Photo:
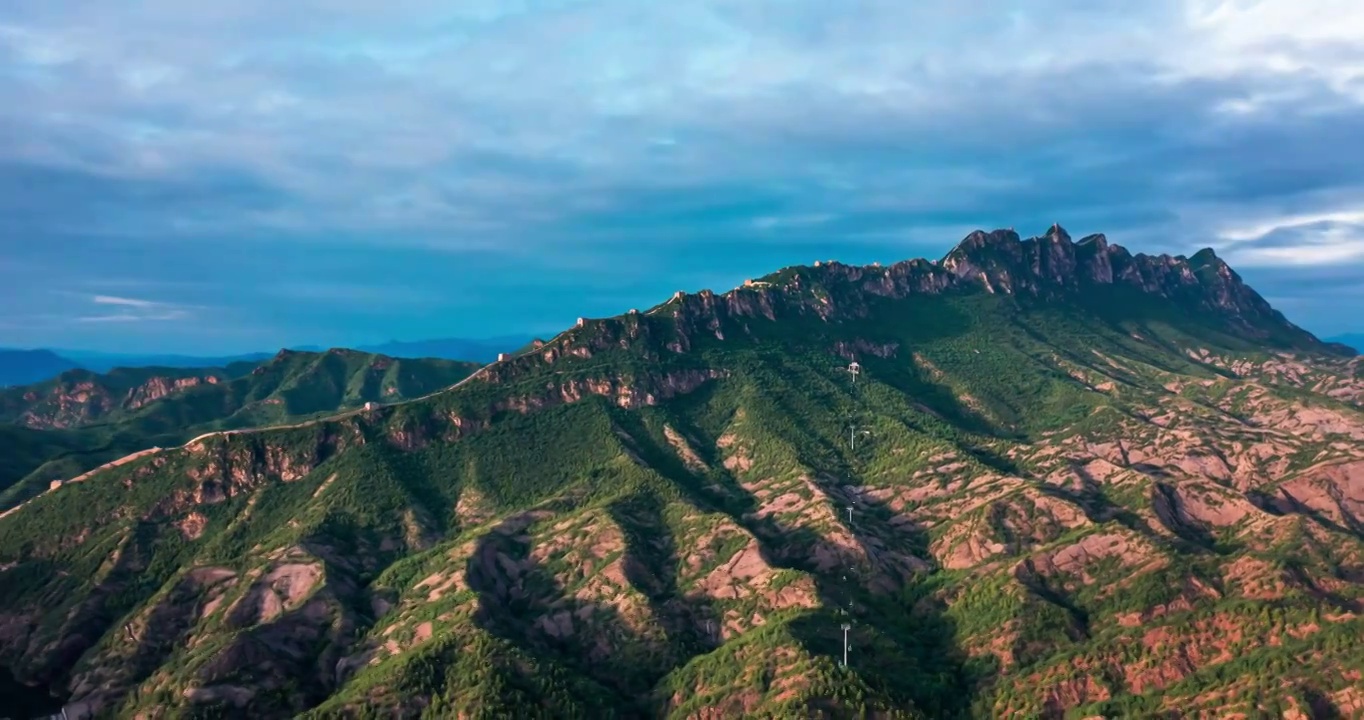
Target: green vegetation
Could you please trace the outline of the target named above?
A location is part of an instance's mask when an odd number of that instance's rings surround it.
[[[285,352],[265,363],[237,363],[225,369],[119,368],[102,375],[77,369],[38,385],[0,390],[0,418],[16,425],[0,425],[0,443],[8,450],[0,461],[0,512],[47,490],[51,481],[69,479],[100,465],[150,447],[173,447],[203,433],[297,422],[372,402],[385,403],[420,397],[452,385],[473,373],[479,365],[435,359],[407,360],[336,349],[325,353]],[[176,380],[196,383],[175,389]]]
[[[219,435],[106,470],[38,497],[0,521],[0,612],[33,631],[20,642],[0,638],[0,661],[21,681],[66,696],[74,688],[105,687],[119,716],[251,717],[698,717],[1155,717],[1173,707],[1261,713],[1328,702],[1360,672],[1364,542],[1342,504],[1280,506],[1271,494],[1321,457],[1358,458],[1364,453],[1341,427],[1364,428],[1364,413],[1346,392],[1324,399],[1317,384],[1351,380],[1340,361],[1286,328],[1239,328],[1204,303],[1086,285],[1079,295],[1020,297],[956,288],[906,297],[864,289],[881,273],[831,266],[786,269],[732,296],[675,299],[646,314],[591,321],[452,390],[409,403],[258,432]],[[306,419],[376,400],[418,396],[452,383],[471,368],[378,365],[370,355],[283,356],[238,378],[192,387],[70,432],[16,428],[6,478],[26,476],[35,464],[109,449],[117,430],[157,437]],[[1269,348],[1292,348],[1315,375],[1297,384],[1268,375]],[[1286,429],[1295,403],[1338,414],[1321,426]],[[1221,283],[1214,257],[1199,256],[1195,283]],[[842,369],[853,355],[865,370],[855,383]],[[897,272],[929,276],[942,269],[919,263]],[[849,667],[839,666],[848,623]]]

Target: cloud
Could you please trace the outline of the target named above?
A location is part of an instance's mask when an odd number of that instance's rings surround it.
[[[1229,261],[1241,266],[1332,266],[1364,260],[1364,215],[1360,215],[1360,223],[1333,219],[1304,220],[1300,218],[1290,218],[1273,225],[1257,237],[1239,236],[1224,252]],[[1349,218],[1350,213],[1333,213],[1326,218]]]
[[[92,301],[97,304],[120,305],[143,309],[156,307],[160,304],[151,301],[138,299],[101,295],[92,296]]]
[[[715,270],[741,277],[833,247],[886,260],[941,252],[973,227],[1014,226],[1026,234],[1058,221],[1077,232],[1100,231],[1139,250],[1184,252],[1209,244],[1249,267],[1364,265],[1355,229],[1364,210],[1364,16],[1364,6],[1342,0],[986,1],[915,3],[869,0],[847,8],[813,0],[641,3],[630,0],[417,0],[271,3],[249,0],[221,7],[157,0],[133,4],[68,0],[15,0],[0,11],[0,215],[18,260],[72,275],[123,265],[127,248],[150,248],[167,269],[140,279],[192,278],[200,286],[242,284],[233,297],[327,304],[322,287],[374,286],[371,269],[385,253],[412,261],[389,269],[424,300],[456,294],[499,298],[517,275],[508,270],[491,286],[490,264],[551,282],[562,271],[596,292],[619,280],[621,262],[669,288],[700,272],[683,254],[746,265]],[[368,249],[367,259],[348,266],[324,258],[343,247]],[[543,323],[547,304],[509,322]]]
[[[95,305],[112,306],[120,308],[119,312],[92,315],[86,314],[76,316],[74,320],[79,323],[125,323],[167,321],[189,319],[191,307],[142,299],[104,295],[89,296],[89,301]]]

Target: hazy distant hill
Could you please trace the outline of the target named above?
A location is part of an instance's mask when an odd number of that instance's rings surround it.
[[[524,346],[532,340],[529,336],[508,336],[499,338],[477,339],[446,338],[406,342],[392,341],[376,345],[362,345],[359,349],[395,357],[414,358],[426,357],[487,362],[493,361],[499,353],[512,352]]]
[[[78,363],[49,350],[38,349],[32,350],[10,349],[0,349],[0,387],[29,384],[50,378],[64,371],[78,367]]]
[[[258,352],[224,356],[197,356],[174,354],[129,354],[57,349],[53,352],[73,362],[75,366],[101,373],[117,368],[156,367],[181,368],[199,368],[222,367],[235,363],[264,361],[274,354],[270,352]]]
[[[101,373],[117,368],[151,367],[190,368],[224,367],[231,364],[264,361],[273,356],[273,352],[256,352],[222,356],[203,356],[176,354],[152,354],[114,353],[68,349],[0,350],[0,386],[26,384],[49,379],[68,369],[81,368]],[[515,351],[530,342],[530,336],[505,336],[483,339],[443,338],[414,341],[391,341],[379,344],[357,346],[357,350],[399,358],[429,358],[481,362],[491,362],[499,353]],[[327,348],[311,345],[300,345],[289,348],[303,352],[321,352]]]
[[[1354,349],[1357,353],[1364,354],[1364,334],[1345,334],[1329,338],[1327,340],[1342,344]]]

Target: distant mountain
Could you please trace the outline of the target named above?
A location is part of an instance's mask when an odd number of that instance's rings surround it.
[[[94,351],[63,349],[0,349],[0,387],[31,384],[51,379],[63,371],[80,368],[97,373],[106,373],[117,368],[172,368],[187,369],[240,367],[243,363],[257,364],[272,357],[273,352],[256,352],[222,356],[204,356],[173,354],[110,353]],[[516,351],[531,342],[530,336],[506,336],[482,339],[444,338],[414,341],[391,341],[379,344],[358,346],[356,350],[399,358],[413,359],[430,358],[483,363],[492,362],[501,353]],[[303,352],[322,352],[326,348],[315,345],[299,345],[288,349]]]
[[[1075,242],[1059,226],[1028,240],[1008,231],[973,233],[944,258],[859,267],[833,262],[784,269],[725,292],[679,293],[654,307],[610,318],[590,318],[447,389],[409,402],[252,431],[213,434],[63,483],[0,519],[0,673],[97,717],[400,718],[977,718],[1359,717],[1364,705],[1364,361],[1292,325],[1210,250],[1179,257],[1132,254],[1096,235]],[[367,376],[362,361],[283,357],[251,375],[264,397],[292,401],[272,380],[332,362]],[[300,396],[326,399],[293,412],[337,404],[338,372]]]
[[[273,356],[274,352],[256,352],[222,356],[198,356],[194,355],[111,353],[63,349],[16,352],[46,353],[65,360],[65,364],[46,375],[29,376],[29,379],[12,382],[7,384],[24,384],[49,379],[63,370],[78,367],[98,372],[106,372],[117,367],[150,367],[193,368],[224,367],[234,363],[263,361]],[[526,345],[532,339],[528,336],[506,336],[484,339],[444,338],[413,341],[389,341],[385,343],[355,346],[356,350],[399,358],[432,358],[461,361],[490,362],[500,353],[513,351]],[[316,345],[296,345],[287,349],[303,352],[323,352],[326,348]]]
[[[197,368],[224,367],[230,364],[245,362],[258,362],[271,358],[272,352],[258,352],[224,356],[196,356],[172,354],[125,354],[90,351],[57,349],[53,352],[71,361],[74,366],[101,373],[117,368],[155,367],[172,368]],[[53,377],[49,376],[29,381],[33,382]]]
[[[486,362],[493,362],[499,353],[510,353],[532,342],[530,336],[507,336],[498,338],[476,339],[446,338],[405,342],[397,340],[375,345],[362,345],[357,349],[402,358],[437,358]]]
[[[50,378],[64,371],[78,367],[78,363],[49,350],[41,349],[26,350],[22,349],[0,349],[0,387],[29,384]]]
[[[1328,340],[1345,346],[1350,348],[1358,354],[1364,354],[1364,334],[1345,334],[1329,338]]]

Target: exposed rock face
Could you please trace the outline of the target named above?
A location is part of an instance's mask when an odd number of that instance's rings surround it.
[[[862,339],[858,339],[851,342],[839,341],[835,343],[834,350],[841,357],[850,361],[856,361],[858,357],[872,356],[884,359],[895,357],[899,348],[899,342],[874,343]]]
[[[974,232],[944,258],[940,265],[962,282],[978,282],[999,292],[1038,298],[1053,298],[1083,290],[1087,286],[1113,285],[1126,287],[1216,314],[1250,337],[1266,337],[1273,331],[1290,333],[1295,340],[1311,342],[1325,350],[1326,346],[1292,324],[1241,280],[1240,276],[1208,248],[1188,257],[1133,255],[1119,245],[1109,245],[1104,234],[1089,235],[1075,244],[1061,226],[1053,226],[1046,235],[1022,241],[1014,231]]]
[[[216,384],[221,381],[217,375],[207,375],[202,377],[193,377],[174,379],[160,377],[154,378],[130,391],[123,403],[124,407],[130,409],[137,409],[174,392],[204,384]]]
[[[867,317],[877,300],[982,290],[1032,301],[1056,300],[1106,286],[1175,302],[1191,311],[1210,313],[1231,331],[1252,339],[1272,339],[1337,354],[1344,350],[1325,344],[1286,320],[1209,248],[1188,257],[1134,255],[1097,233],[1074,243],[1064,229],[1054,225],[1044,236],[1023,240],[1013,230],[975,231],[939,262],[916,259],[885,266],[854,266],[832,261],[810,268],[790,269],[721,294],[705,290],[694,294],[678,293],[673,299],[643,315],[633,314],[605,320],[587,320],[532,356],[549,362],[566,355],[589,357],[608,348],[630,346],[652,354],[664,350],[687,354],[699,340],[752,336],[755,322],[814,317],[832,323]],[[890,349],[883,348],[875,355],[886,356]],[[498,370],[511,372],[516,363]]]
[[[1279,507],[1287,511],[1299,509],[1314,513],[1347,527],[1364,532],[1364,460],[1314,467],[1280,487]]]
[[[177,370],[165,369],[165,374],[148,375],[145,371],[121,370],[106,374],[98,374],[84,370],[69,370],[51,381],[18,391],[0,391],[0,418],[8,418],[30,427],[40,429],[71,428],[100,421],[115,410],[135,410],[164,397],[203,384],[217,384],[226,378],[217,370]]]
[[[577,402],[585,397],[594,395],[606,397],[622,408],[631,409],[652,405],[693,391],[705,382],[724,376],[724,371],[711,369],[664,372],[645,372],[632,377],[616,376],[573,379],[547,385],[544,391],[526,395],[516,395],[497,401],[492,407],[493,412],[512,410],[523,413],[560,404]],[[516,376],[510,369],[497,372],[489,370],[485,377],[488,382],[503,382]],[[455,416],[451,421],[457,430],[463,430],[476,422]]]

